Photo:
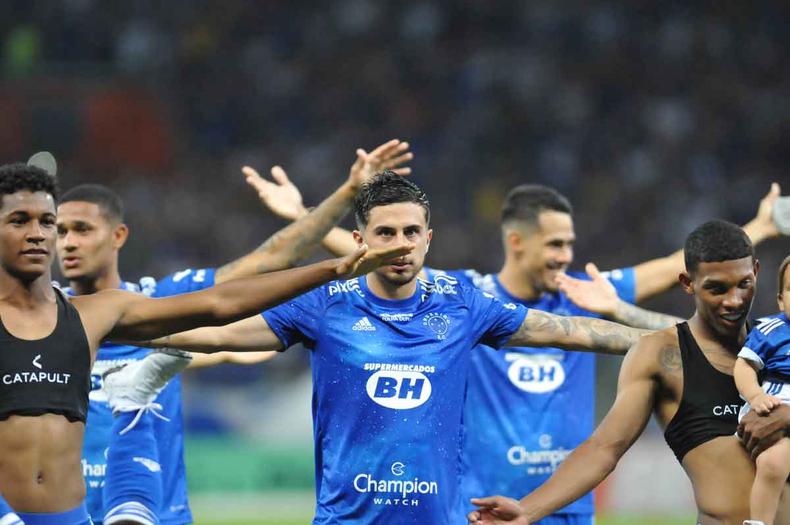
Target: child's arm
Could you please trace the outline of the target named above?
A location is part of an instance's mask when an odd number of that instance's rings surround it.
[[[743,358],[737,357],[734,369],[734,378],[736,386],[742,397],[746,399],[754,410],[761,415],[767,414],[774,408],[781,405],[781,400],[764,392],[758,382],[757,373],[751,362]]]

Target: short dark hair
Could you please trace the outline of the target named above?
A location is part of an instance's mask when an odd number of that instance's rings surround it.
[[[100,184],[83,184],[74,187],[65,192],[61,199],[61,203],[76,201],[97,204],[101,211],[109,220],[117,222],[123,222],[124,218],[124,211],[123,202],[120,196],[114,191],[108,187]]]
[[[790,266],[790,255],[788,255],[782,262],[779,267],[778,276],[778,291],[777,295],[781,298],[783,294],[784,276],[787,270],[788,266]]]
[[[360,229],[367,225],[371,209],[378,206],[400,203],[414,203],[422,206],[425,212],[426,222],[430,222],[430,205],[426,194],[413,182],[389,170],[384,170],[376,175],[369,181],[362,186],[354,201],[354,211],[357,224]]]
[[[59,190],[56,176],[52,175],[43,169],[23,163],[14,163],[0,166],[0,196],[12,194],[22,191],[38,192],[42,191],[51,195],[57,202]]]
[[[505,198],[502,208],[501,217],[502,225],[517,221],[533,226],[537,224],[539,215],[542,211],[556,211],[572,215],[572,207],[569,200],[563,195],[552,188],[537,184],[523,184],[512,189]]]
[[[699,226],[687,237],[684,247],[684,255],[686,271],[693,274],[698,268],[700,262],[718,262],[734,260],[749,257],[754,257],[754,249],[751,241],[742,228],[735,224],[721,220],[711,220]]]

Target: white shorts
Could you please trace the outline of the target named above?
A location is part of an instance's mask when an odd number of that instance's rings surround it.
[[[762,387],[763,391],[780,399],[784,403],[782,404],[790,405],[790,383],[778,382],[773,382],[767,380],[763,382]],[[739,414],[738,419],[739,423],[745,415],[751,411],[750,405],[747,401],[741,408]]]

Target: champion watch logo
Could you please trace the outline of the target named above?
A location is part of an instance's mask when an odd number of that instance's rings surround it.
[[[352,330],[357,331],[375,331],[376,329],[374,325],[370,321],[367,316],[365,316],[359,320],[352,326]]]
[[[43,367],[39,362],[41,356],[39,353],[33,360],[32,362],[33,366],[34,366],[39,369],[42,369]]]

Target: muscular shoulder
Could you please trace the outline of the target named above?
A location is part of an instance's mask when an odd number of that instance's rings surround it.
[[[92,294],[76,296],[69,296],[70,303],[74,305],[80,313],[84,313],[89,310],[92,315],[95,310],[113,311],[115,306],[119,306],[129,301],[143,297],[139,294],[128,291],[116,289],[105,289]]]
[[[633,361],[637,361],[642,369],[654,375],[666,372],[676,372],[682,369],[682,362],[676,328],[671,327],[642,336],[640,340],[629,352],[628,356]]]
[[[102,339],[110,332],[121,317],[130,303],[137,300],[145,300],[145,297],[139,294],[122,290],[114,289],[110,290],[103,290],[92,294],[69,297],[69,301],[76,309],[79,315],[91,346],[95,350]]]

